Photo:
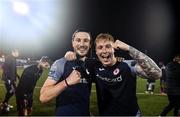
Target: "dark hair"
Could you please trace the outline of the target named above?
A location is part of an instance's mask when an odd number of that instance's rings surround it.
[[[40,60],[40,62],[48,62],[49,61],[49,57],[47,56],[42,56]]]
[[[74,39],[74,38],[76,34],[76,33],[81,32],[85,32],[89,34],[91,40],[92,38],[91,33],[86,29],[81,28],[76,30],[75,30],[72,36],[72,39]]]

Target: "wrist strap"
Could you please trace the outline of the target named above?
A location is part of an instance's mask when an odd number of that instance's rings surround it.
[[[70,86],[67,82],[66,78],[65,81],[65,83],[69,88]]]

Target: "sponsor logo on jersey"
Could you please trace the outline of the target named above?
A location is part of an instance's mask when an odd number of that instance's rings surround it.
[[[88,83],[87,79],[83,78],[81,80],[80,78],[80,83]]]
[[[103,77],[98,74],[96,74],[97,77],[102,80],[110,83],[113,82],[121,82],[122,80],[122,76],[120,75],[119,77],[113,78]]]

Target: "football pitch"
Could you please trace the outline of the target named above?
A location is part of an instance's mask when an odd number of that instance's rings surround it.
[[[138,78],[137,81],[137,96],[139,105],[143,116],[158,116],[167,103],[168,103],[167,96],[163,96],[159,94],[159,90],[160,88],[159,84],[159,80],[156,80],[155,89],[154,94],[144,94],[144,92],[146,88],[146,80],[141,78]],[[48,71],[49,70],[45,70],[42,75],[38,82],[37,81],[36,87],[34,92],[33,103],[33,111],[32,116],[44,116],[42,115],[52,116],[54,115],[55,105],[55,100],[53,100],[50,102],[46,104],[41,104],[41,102],[39,100],[39,95],[40,89],[47,77]],[[91,93],[90,102],[90,111],[92,115],[98,115],[97,102],[96,97],[96,93],[95,86],[93,85]],[[14,108],[10,111],[8,115],[16,116],[17,115],[15,99],[15,96],[13,96],[8,103],[14,106]],[[2,102],[4,98],[5,92],[5,88],[2,80],[0,80],[0,102]],[[20,76],[23,70],[24,69],[18,69],[18,73]],[[171,110],[171,112],[168,114],[169,116],[173,115]],[[0,70],[0,79],[2,72],[0,68]]]

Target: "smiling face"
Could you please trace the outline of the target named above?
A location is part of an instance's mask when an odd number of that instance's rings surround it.
[[[96,54],[101,62],[104,66],[111,66],[115,64],[116,60],[115,56],[114,55],[114,51],[113,44],[114,40],[112,36],[108,34],[101,34],[99,35],[98,35],[95,42],[96,44]]]
[[[76,33],[75,33],[72,41],[72,45],[74,49],[74,52],[80,56],[81,57],[85,57],[87,54],[90,48],[90,42],[91,38],[89,33],[85,32],[78,32]]]

